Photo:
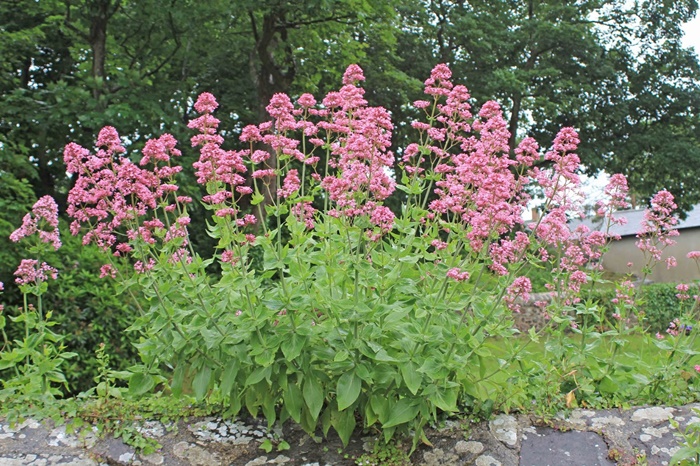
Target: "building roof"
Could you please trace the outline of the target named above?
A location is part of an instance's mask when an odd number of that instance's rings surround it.
[[[619,235],[620,237],[631,236],[636,236],[642,227],[644,216],[644,210],[625,210],[612,213],[615,218],[623,217],[627,219],[627,223],[623,225],[616,224],[611,226],[609,233],[612,235]],[[700,204],[697,204],[692,210],[688,212],[685,220],[678,221],[677,229],[680,230],[690,228],[700,227]],[[569,224],[572,231],[577,227],[582,224],[593,230],[601,230],[607,226],[607,224],[602,217],[589,217],[579,220],[572,220]]]

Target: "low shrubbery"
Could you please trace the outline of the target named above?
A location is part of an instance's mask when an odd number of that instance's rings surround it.
[[[98,136],[96,153],[72,143],[65,148],[65,164],[77,180],[68,197],[71,233],[109,253],[99,275],[143,296],[145,301],[121,298],[118,304],[107,289],[90,280],[85,282],[102,319],[112,305],[120,326],[127,323],[132,303],[138,310],[129,330],[138,334],[139,363],[120,373],[105,370],[103,352],[99,387],[85,396],[139,398],[156,390],[219,405],[225,415],[263,414],[270,424],[292,420],[310,432],[335,430],[346,444],[355,427],[381,429],[387,441],[397,433],[414,432],[414,445],[423,438],[423,426],[453,412],[489,415],[492,410],[555,409],[580,405],[604,406],[694,397],[698,378],[688,364],[695,352],[694,305],[685,306],[674,317],[678,331],[648,339],[662,357],[631,367],[624,356],[628,336],[640,330],[626,324],[639,313],[636,292],[629,282],[619,284],[609,316],[591,300],[581,300],[581,290],[601,272],[585,266],[599,259],[609,239],[605,232],[568,231],[567,216],[580,209],[576,131],[564,127],[544,156],[532,138],[523,139],[511,158],[507,126],[498,104],[489,101],[473,114],[466,87],[452,84],[449,68],[439,64],[426,82],[427,99],[413,103],[424,119],[413,123],[418,139],[401,151],[399,167],[389,149],[393,124],[386,110],[368,106],[359,83],[365,78],[357,66],[348,67],[341,90],[328,94],[321,103],[305,93],[295,103],[278,93],[267,107],[273,121],[243,128],[240,140],[248,149],[227,151],[214,114],[217,104],[212,94],[201,94],[194,107],[201,115],[190,123],[201,158],[193,166],[207,194],[201,200],[211,214],[208,233],[219,242],[213,257],[199,257],[188,238],[190,197],[178,195],[177,141],[168,134],[148,141],[138,164],[129,159],[115,128],[104,128]],[[45,383],[5,395],[52,397],[75,355],[65,352],[61,339],[48,331],[51,316],[43,299],[56,271],[45,260],[47,250],[59,247],[55,203],[42,197],[12,239],[34,241],[29,256],[15,274],[26,299],[15,324],[25,323],[25,334],[6,342],[0,357],[6,387],[46,365]],[[555,298],[541,306],[551,325],[524,338],[515,338],[512,315],[533,288],[524,271],[527,264],[551,271],[546,286]],[[649,272],[673,236],[673,196],[663,190],[653,200],[639,238]],[[616,221],[611,212],[626,205],[626,179],[614,174],[598,211],[609,225]],[[544,215],[535,224],[523,225],[522,214],[534,185],[545,196]],[[384,203],[397,189],[402,192],[401,208],[393,212]],[[109,343],[106,351],[115,351],[125,343],[121,337]],[[128,389],[115,387],[118,378],[128,380]],[[213,264],[221,268],[218,274],[206,273]],[[84,280],[79,270],[69,279]],[[545,351],[529,351],[533,342]]]
[[[640,328],[650,334],[664,334],[674,320],[684,314],[684,308],[688,304],[678,297],[679,293],[678,285],[674,283],[653,283],[640,286],[635,303],[637,311],[637,316],[641,317]],[[602,310],[609,321],[614,320],[613,316],[616,312],[616,291],[612,289],[585,290],[583,297],[592,301]],[[694,294],[698,293],[697,287],[693,287],[695,290]]]

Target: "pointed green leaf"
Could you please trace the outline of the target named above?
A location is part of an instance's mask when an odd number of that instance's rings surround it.
[[[287,387],[283,394],[284,407],[295,422],[300,423],[301,421],[301,413],[303,405],[303,402],[301,390],[298,385],[294,383],[290,383]]]
[[[418,371],[418,365],[410,361],[400,365],[401,374],[407,387],[412,394],[416,395],[421,384],[422,380],[422,375]]]
[[[409,422],[415,418],[419,411],[419,407],[416,401],[408,398],[401,398],[392,408],[388,421],[383,426],[384,429]]]
[[[309,377],[305,381],[303,387],[303,397],[314,421],[316,421],[323,405],[324,399],[322,388],[319,382],[314,378]]]
[[[155,385],[152,375],[141,373],[134,373],[131,377],[129,381],[129,394],[138,396],[146,393],[152,389]]]
[[[306,343],[307,338],[295,333],[291,335],[292,336],[281,343],[281,348],[284,355],[287,361],[292,361],[300,355],[303,348]]]
[[[206,395],[211,377],[212,371],[209,367],[203,367],[195,376],[193,380],[192,386],[193,390],[195,396],[198,401],[204,399],[205,394]]]
[[[436,406],[443,411],[448,412],[457,412],[457,397],[458,393],[457,388],[443,388],[437,387],[434,393],[428,396],[428,400],[432,402]]]
[[[355,402],[359,396],[361,389],[361,379],[356,376],[354,372],[347,372],[338,379],[336,394],[337,396],[338,410],[342,411],[344,410]]]
[[[183,384],[185,371],[185,364],[179,364],[176,368],[174,372],[173,377],[171,384],[171,390],[173,394],[177,397],[181,396]]]
[[[252,372],[247,378],[244,385],[247,387],[256,384],[265,378],[268,378],[270,375],[272,370],[272,366],[265,367],[259,367]]]
[[[356,423],[354,414],[354,410],[336,411],[331,414],[331,423],[338,434],[344,446],[347,447],[351,436],[354,430]]]
[[[223,395],[226,396],[230,394],[232,388],[239,370],[239,363],[237,359],[231,359],[226,366],[222,375],[221,382],[221,390]]]

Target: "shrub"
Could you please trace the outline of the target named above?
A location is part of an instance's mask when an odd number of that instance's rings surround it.
[[[48,289],[44,299],[44,305],[49,309],[53,309],[56,322],[55,332],[66,336],[64,342],[66,349],[77,354],[66,365],[65,373],[68,385],[67,393],[74,395],[87,390],[94,385],[93,379],[97,376],[98,364],[94,353],[101,343],[106,344],[106,349],[111,355],[111,369],[120,370],[127,369],[138,361],[138,352],[134,345],[138,340],[138,335],[126,330],[138,317],[139,295],[137,289],[122,293],[117,282],[99,277],[95,272],[105,263],[105,254],[93,245],[83,246],[78,238],[67,236],[63,246],[53,262],[59,271],[60,279]]]

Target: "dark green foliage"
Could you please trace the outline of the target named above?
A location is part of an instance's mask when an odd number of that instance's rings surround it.
[[[658,332],[664,334],[669,325],[674,319],[682,317],[683,312],[682,303],[676,296],[677,292],[675,283],[656,283],[642,286],[638,298],[638,309],[641,316],[643,316],[642,327],[646,329],[648,333],[654,334]],[[616,312],[616,306],[613,302],[617,292],[613,289],[597,289],[588,291],[584,294],[583,299],[589,299],[603,308],[605,317],[612,322],[612,314]]]
[[[10,173],[3,171],[3,166],[0,162],[0,281],[6,285],[4,299],[8,300],[8,296],[14,296],[17,301],[20,297],[19,291],[10,285],[14,280],[13,273],[20,261],[21,256],[24,250],[22,246],[11,242],[9,238],[10,234],[21,225],[21,220],[24,215],[29,212],[36,199],[30,185],[26,181],[17,179]]]
[[[117,282],[110,278],[99,278],[99,268],[106,263],[106,256],[94,246],[82,246],[79,238],[63,236],[64,243],[53,263],[59,270],[59,279],[50,283],[47,293],[44,298],[46,309],[54,309],[54,316],[58,324],[54,329],[58,334],[66,335],[64,342],[67,349],[79,355],[69,361],[64,369],[70,392],[76,394],[93,386],[97,367],[95,352],[100,343],[105,343],[110,354],[111,370],[123,370],[137,361],[137,352],[133,345],[135,336],[126,330],[138,316],[138,303],[134,296],[127,293],[119,294]]]
[[[655,333],[659,332],[663,334],[673,320],[682,317],[683,311],[681,302],[676,296],[678,293],[673,283],[657,283],[642,287],[640,311],[644,313],[644,326],[649,328],[649,332]]]

